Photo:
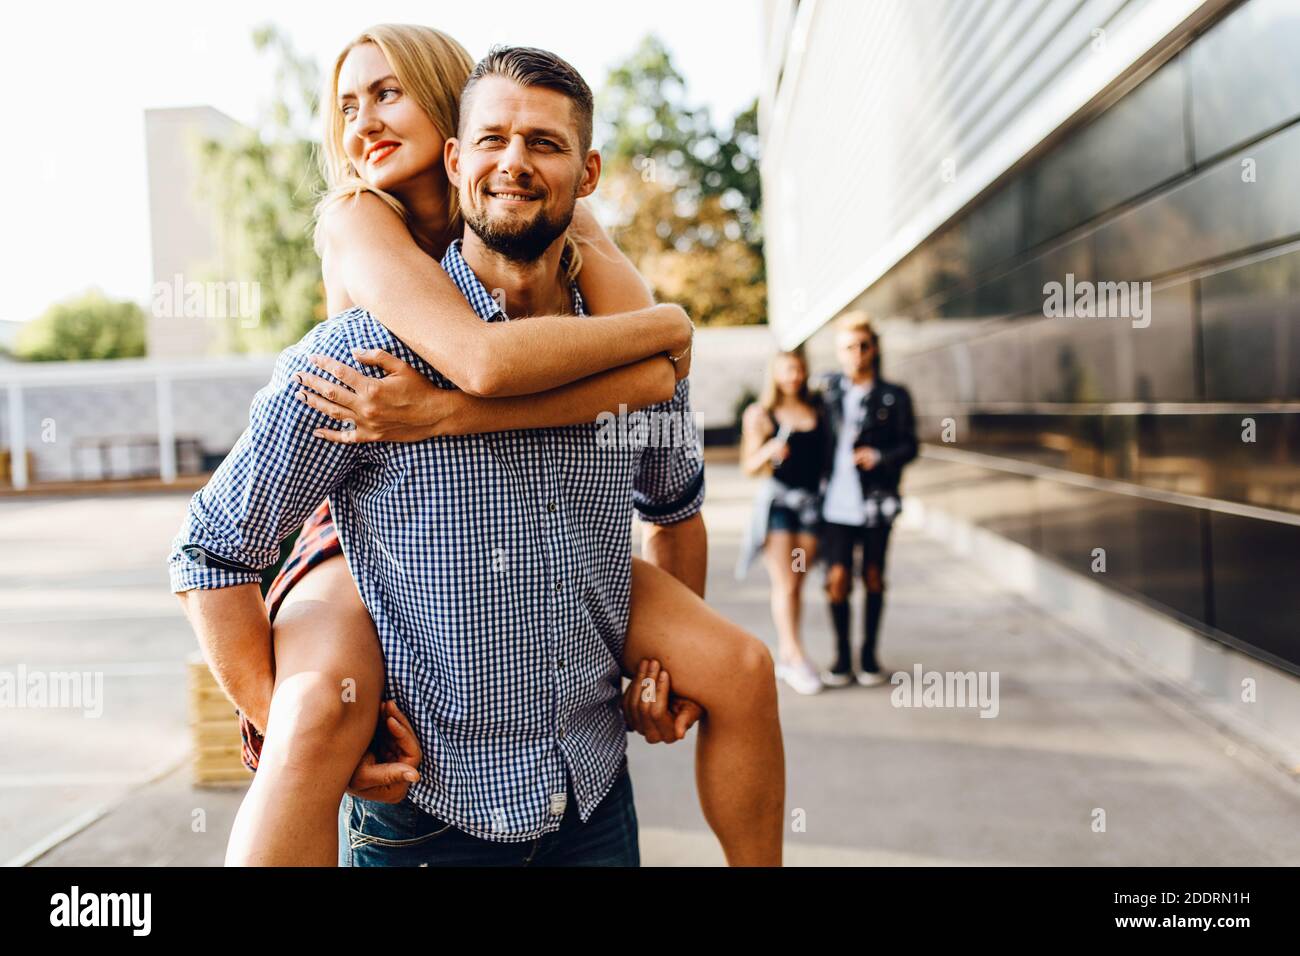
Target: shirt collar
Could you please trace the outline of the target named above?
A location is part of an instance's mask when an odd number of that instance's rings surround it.
[[[466,262],[461,251],[462,239],[455,239],[448,247],[441,262],[442,267],[455,284],[479,317],[487,321],[504,321],[509,318]],[[575,315],[585,315],[585,306],[577,282],[571,282],[570,287]]]

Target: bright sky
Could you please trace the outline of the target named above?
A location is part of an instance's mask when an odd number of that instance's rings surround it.
[[[425,23],[450,33],[478,58],[494,43],[520,43],[549,49],[567,58],[597,90],[609,67],[630,53],[645,34],[654,32],[665,42],[686,79],[689,100],[709,106],[716,121],[727,121],[757,94],[761,51],[760,0],[494,0],[489,4],[440,0],[378,0],[366,3],[229,0],[199,5],[186,2],[36,2],[5,5],[5,112],[17,142],[0,153],[0,182],[5,183],[5,227],[0,233],[0,276],[7,291],[6,319],[30,319],[52,302],[95,285],[112,295],[147,302],[151,283],[143,111],[147,108],[208,104],[241,121],[252,123],[269,96],[270,63],[254,54],[250,37],[253,27],[271,18],[324,69],[347,40],[373,22]]]

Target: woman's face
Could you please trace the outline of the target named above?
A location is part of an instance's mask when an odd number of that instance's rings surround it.
[[[797,396],[800,392],[806,379],[806,372],[803,362],[794,355],[782,355],[777,358],[774,369],[774,380],[780,392],[787,396]]]
[[[361,178],[375,187],[391,192],[425,174],[445,179],[442,160],[444,139],[428,116],[398,82],[385,56],[376,44],[367,42],[351,48],[341,66],[338,79],[338,103],[344,122],[343,138],[344,150]]]

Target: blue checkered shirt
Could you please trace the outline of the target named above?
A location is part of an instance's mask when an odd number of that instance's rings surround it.
[[[455,388],[365,310],[354,308],[322,323],[279,356],[271,382],[253,398],[249,426],[205,487],[194,495],[168,561],[173,591],[251,584],[278,559],[281,542],[328,496],[348,565],[377,628],[386,663],[386,690],[416,727],[425,753],[420,779],[408,793],[415,805],[474,836],[502,842],[524,841],[558,829],[565,806],[566,772],[584,822],[614,782],[625,755],[626,732],[620,708],[621,658],[629,615],[632,514],[656,524],[673,524],[699,512],[704,492],[702,457],[685,379],[669,402],[648,408],[686,427],[673,442],[633,428],[614,441],[608,423],[435,438],[409,443],[334,444],[311,436],[313,428],[340,426],[296,398],[295,371],[315,370],[307,356],[322,353],[373,376],[383,373],[353,360],[351,348],[385,349],[447,388]],[[452,244],[441,263],[479,316],[490,322],[507,318]],[[575,312],[584,314],[575,284]]]

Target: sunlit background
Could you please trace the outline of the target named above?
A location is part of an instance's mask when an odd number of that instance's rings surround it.
[[[765,580],[729,578],[754,486],[735,467],[738,421],[776,348],[806,347],[815,373],[834,369],[832,321],[848,309],[867,309],[883,332],[884,376],[912,390],[924,448],[908,472],[883,648],[888,665],[1004,673],[999,720],[902,713],[880,698],[782,699],[790,752],[790,803],[817,825],[791,846],[798,862],[1224,863],[1300,863],[1295,795],[1271,786],[1300,774],[1300,220],[1300,0],[736,0],[732,2],[380,3],[235,3],[221,6],[40,4],[6,10],[6,113],[15,142],[0,157],[7,193],[0,256],[7,306],[0,325],[0,665],[87,667],[106,674],[111,694],[103,722],[8,713],[0,788],[0,861],[112,862],[112,848],[145,862],[212,862],[214,842],[163,839],[155,851],[112,827],[124,794],[144,785],[160,815],[194,797],[176,767],[194,753],[179,678],[194,641],[167,590],[161,561],[186,501],[236,441],[276,351],[326,316],[308,231],[316,187],[314,93],[339,47],[372,22],[437,25],[479,57],[495,42],[544,46],[572,61],[598,94],[596,142],[606,166],[595,209],[662,298],[684,304],[700,326],[690,388],[707,428],[711,602],[771,643]],[[637,752],[644,855],[654,862],[715,862],[709,836],[689,799],[689,759]],[[1146,315],[1057,316],[1047,306],[1048,287],[1149,282]],[[254,315],[191,315],[171,299],[177,280],[256,286]],[[814,657],[830,650],[820,589],[809,582],[804,628]],[[1086,816],[1097,806],[1125,807],[1124,840],[1099,841]]]

